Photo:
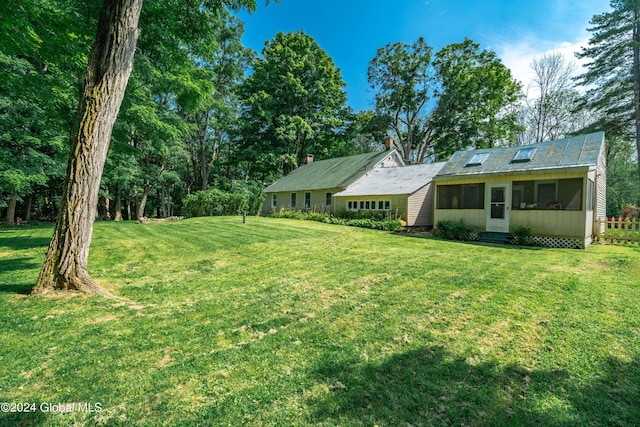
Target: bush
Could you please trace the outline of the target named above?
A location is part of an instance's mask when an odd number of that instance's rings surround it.
[[[272,212],[269,216],[275,218],[286,218],[293,219],[310,220],[332,224],[353,226],[357,227],[391,231],[402,229],[402,223],[400,220],[363,218],[346,218],[338,216],[334,216],[325,212],[318,212],[312,211],[306,212],[289,210],[283,207],[281,210]]]
[[[516,244],[528,246],[533,245],[534,241],[531,235],[531,229],[523,226],[519,226],[513,229],[513,233],[515,240]]]
[[[470,239],[470,235],[472,230],[464,224],[463,220],[457,221],[446,220],[442,221],[439,221],[433,231],[433,235],[444,239],[453,240],[460,240],[465,241]]]
[[[263,202],[263,197],[261,192],[257,192],[247,184],[233,185],[230,191],[224,191],[217,189],[196,192],[187,196],[184,200],[183,205],[183,212],[186,217],[243,215],[245,213],[253,215],[257,214]]]

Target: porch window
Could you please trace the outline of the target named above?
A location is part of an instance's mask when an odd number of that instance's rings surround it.
[[[512,209],[544,209],[567,210],[582,210],[582,194],[583,178],[574,178],[572,179],[541,180],[531,181],[514,181],[512,188]]]
[[[311,193],[309,192],[305,192],[304,199],[305,197],[304,204],[305,209],[309,209],[311,206]]]
[[[438,186],[437,209],[484,209],[484,191],[485,187],[484,183],[477,183],[475,184],[451,185],[442,185]]]
[[[325,205],[327,206],[331,206],[332,204],[332,193],[328,192],[327,192],[325,196]]]
[[[295,208],[297,203],[297,193],[291,193],[290,200],[290,204],[291,208]]]
[[[273,193],[271,199],[271,206],[272,208],[276,208],[277,206],[277,194]]]

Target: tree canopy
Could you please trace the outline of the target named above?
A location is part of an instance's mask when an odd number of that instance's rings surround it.
[[[345,84],[334,62],[313,38],[303,32],[290,33],[278,33],[273,40],[267,42],[262,52],[263,58],[256,59],[253,65],[253,71],[240,89],[246,106],[241,116],[242,122],[241,134],[242,150],[240,158],[246,166],[247,176],[253,179],[265,180],[285,174],[303,163],[305,156],[310,153],[321,158],[327,156],[336,143],[338,136],[344,127],[347,114]]]

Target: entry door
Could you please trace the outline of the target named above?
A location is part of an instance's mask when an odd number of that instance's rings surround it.
[[[487,185],[488,189],[486,193],[486,199],[485,203],[486,211],[486,231],[495,232],[509,232],[509,219],[511,192],[510,183],[495,183]]]

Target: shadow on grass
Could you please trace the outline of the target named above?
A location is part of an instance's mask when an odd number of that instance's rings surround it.
[[[394,233],[396,234],[405,237],[409,238],[422,239],[428,240],[436,242],[445,242],[463,244],[475,246],[485,246],[508,249],[517,250],[540,250],[551,249],[543,246],[527,245],[506,244],[482,242],[475,240],[453,240],[445,239],[440,237],[420,235],[416,235],[409,233]]]
[[[637,359],[628,364],[611,358],[599,380],[586,386],[578,386],[564,370],[531,370],[515,365],[503,366],[491,363],[476,364],[447,354],[443,347],[430,347],[411,351],[391,358],[382,364],[340,365],[325,364],[316,370],[320,381],[329,386],[330,397],[308,402],[311,409],[309,422],[315,424],[380,425],[512,425],[516,426],[634,425],[640,418],[640,364]]]
[[[39,264],[32,258],[22,257],[24,258],[4,259],[0,259],[0,271],[3,272],[19,271],[26,270],[33,270],[38,268]]]
[[[12,426],[19,427],[44,426],[49,424],[48,419],[49,417],[47,413],[40,411],[39,403],[35,403],[35,412],[31,410],[34,408],[29,408],[29,412],[0,412],[0,426]],[[0,396],[0,402],[12,404],[11,403],[19,404],[19,402],[13,402],[9,399]],[[18,406],[14,406],[12,409],[17,410]]]
[[[46,249],[50,242],[52,238],[26,237],[18,237],[12,236],[11,238],[4,236],[0,233],[0,247],[4,247],[15,250],[20,250],[38,248],[43,247],[41,248]]]

